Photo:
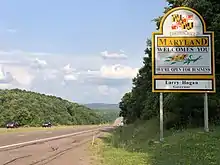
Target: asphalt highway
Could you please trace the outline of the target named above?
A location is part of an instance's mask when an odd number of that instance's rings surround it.
[[[36,140],[46,138],[58,136],[67,134],[71,134],[71,133],[83,131],[91,129],[100,128],[103,126],[80,126],[78,127],[67,128],[57,129],[52,129],[54,128],[49,129],[34,131],[26,132],[22,132],[10,133],[0,134],[0,146],[10,145],[11,144],[20,143],[28,141]]]
[[[93,128],[89,127],[73,128],[54,130],[48,130],[32,132],[18,133],[12,133],[4,134],[0,135],[0,147],[10,145],[18,143],[22,143],[41,139],[42,140],[46,138],[51,138],[70,134],[74,135],[63,138],[56,139],[38,143],[32,143],[29,145],[14,147],[9,147],[5,149],[4,148],[0,149],[0,165],[58,165],[62,164],[69,165],[89,165],[90,161],[87,155],[88,146],[84,146],[89,142],[93,141],[94,137],[98,137],[101,133],[112,128],[104,126],[93,127]],[[92,130],[94,131],[87,131]]]

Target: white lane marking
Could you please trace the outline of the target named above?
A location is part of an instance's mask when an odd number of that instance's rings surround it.
[[[65,138],[76,135],[78,135],[91,132],[96,131],[104,128],[98,128],[96,129],[88,130],[74,133],[62,135],[53,137],[40,139],[29,141],[18,143],[8,145],[0,146],[0,149],[6,149],[8,148],[21,146],[34,144],[36,143],[40,143],[44,142],[58,139]],[[107,128],[113,128],[111,127],[104,127]]]

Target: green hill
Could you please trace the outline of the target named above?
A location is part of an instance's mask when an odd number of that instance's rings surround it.
[[[115,109],[119,110],[119,105],[117,104],[113,104],[99,103],[89,103],[84,105],[87,107],[93,109],[98,109],[107,110],[105,109],[109,110],[112,109],[113,110],[117,110]]]
[[[82,105],[76,104],[78,103],[73,103],[58,97],[46,95],[28,91],[17,89],[10,90],[0,90],[0,126],[4,126],[6,122],[12,121],[16,121],[23,125],[36,126],[40,125],[45,121],[50,121],[54,124],[65,125],[73,125],[94,124],[99,124],[100,122],[104,122],[100,115],[96,113],[90,109]]]
[[[114,110],[110,109],[96,109],[98,110],[94,110],[97,114],[101,116],[101,117],[104,122],[113,123],[119,116],[119,110],[115,109],[117,110],[113,109]]]
[[[98,115],[100,115],[102,119],[104,122],[113,123],[119,116],[119,114],[120,110],[118,104],[114,104],[98,103],[90,103],[86,104],[83,104],[87,107],[90,108],[95,111]]]

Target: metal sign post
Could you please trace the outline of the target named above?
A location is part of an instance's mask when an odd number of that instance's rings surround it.
[[[209,132],[209,128],[208,123],[209,123],[208,116],[208,98],[207,93],[205,93],[204,98],[204,128],[205,132]]]
[[[163,93],[160,93],[160,141],[163,141],[164,140],[163,133]]]

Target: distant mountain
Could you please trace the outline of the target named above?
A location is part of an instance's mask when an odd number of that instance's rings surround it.
[[[90,103],[88,104],[83,104],[87,107],[93,109],[119,109],[119,105],[117,104],[113,104],[99,103]]]

